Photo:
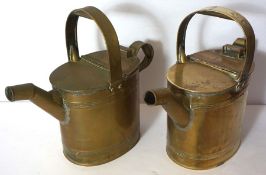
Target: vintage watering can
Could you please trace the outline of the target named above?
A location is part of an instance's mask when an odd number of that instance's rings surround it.
[[[87,7],[71,11],[66,23],[66,42],[69,61],[61,66],[54,70],[50,76],[50,81],[54,90],[47,92],[31,84],[25,84],[7,87],[6,90],[6,96],[10,101],[25,100],[29,100],[49,113],[60,121],[61,132],[63,145],[64,155],[72,162],[81,165],[98,165],[112,160],[120,156],[132,148],[137,142],[139,138],[139,72],[149,65],[153,57],[153,50],[151,45],[138,41],[133,43],[129,48],[119,46],[117,35],[112,25],[106,16],[95,7]],[[79,57],[77,38],[77,23],[79,16],[94,20],[102,32],[106,42],[107,50],[93,53]],[[139,49],[142,49],[145,55],[142,63],[137,56]]]
[[[153,90],[146,92],[145,97],[145,102],[150,105],[162,105],[167,113],[167,152],[169,157],[178,164],[191,169],[206,169],[220,165],[231,157],[238,149],[240,145],[241,135],[241,122],[245,108],[247,96],[247,89],[249,78],[253,68],[253,58],[255,46],[255,38],[253,30],[248,21],[238,13],[231,10],[220,7],[210,7],[195,12],[187,16],[182,22],[179,29],[177,40],[177,63],[170,68],[167,73],[167,79],[168,87],[163,89]],[[226,44],[221,50],[209,50],[203,51],[190,55],[186,55],[185,50],[185,35],[188,24],[191,19],[196,14],[209,15],[232,20],[238,23],[242,28],[246,37],[245,39],[237,39],[232,45]]]

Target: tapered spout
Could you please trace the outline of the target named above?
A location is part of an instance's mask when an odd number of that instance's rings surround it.
[[[190,118],[190,110],[187,109],[184,105],[182,101],[181,94],[179,94],[180,96],[172,94],[169,88],[163,88],[161,89],[151,90],[146,92],[145,94],[144,101],[149,105],[162,105],[162,106],[165,110],[170,118],[175,121],[175,123],[179,125],[181,127],[179,128],[184,128],[189,124]]]
[[[60,121],[64,121],[64,108],[55,102],[52,97],[51,93],[47,92],[40,88],[30,83],[26,84],[23,84],[14,86],[10,86],[6,87],[5,92],[6,96],[9,101],[27,100],[31,100],[30,101],[44,110]]]

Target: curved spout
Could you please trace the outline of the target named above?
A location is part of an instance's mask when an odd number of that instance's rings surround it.
[[[53,101],[52,95],[48,92],[47,92],[40,88],[30,83],[26,84],[23,84],[14,86],[10,86],[6,87],[5,92],[6,96],[9,101],[25,100],[29,100],[50,114],[60,121],[64,121],[64,109],[60,105]]]
[[[149,105],[162,105],[165,110],[170,118],[175,121],[175,122],[180,128],[184,128],[189,125],[190,119],[190,110],[186,109],[182,101],[181,97],[175,96],[171,93],[170,89],[166,88],[161,88],[163,89],[151,90],[146,92],[145,94],[144,101]]]

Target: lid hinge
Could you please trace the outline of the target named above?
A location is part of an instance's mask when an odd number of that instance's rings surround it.
[[[227,44],[223,46],[223,53],[224,55],[229,57],[232,58],[237,59],[241,59],[245,58],[246,54],[245,55],[246,49],[246,39],[242,38],[238,38],[231,46],[231,44]]]

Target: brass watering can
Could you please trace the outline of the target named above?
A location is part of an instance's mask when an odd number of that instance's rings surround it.
[[[60,121],[61,132],[63,145],[64,155],[72,162],[81,165],[96,165],[108,162],[120,156],[132,148],[137,142],[140,136],[139,127],[139,72],[147,67],[153,59],[153,50],[151,45],[139,41],[135,42],[128,48],[120,46],[118,40],[116,33],[111,23],[105,15],[95,7],[86,7],[72,11],[68,17],[66,24],[66,42],[69,61],[61,66],[54,70],[50,76],[50,81],[54,90],[47,92],[31,84],[25,84],[7,87],[6,90],[6,96],[10,101],[25,100],[29,100],[53,116]],[[107,50],[93,53],[79,57],[77,38],[77,23],[79,16],[94,20],[102,32],[106,42]],[[144,52],[145,56],[142,62],[138,59],[137,54],[140,49]]]
[[[187,16],[182,22],[179,29],[177,40],[177,63],[170,68],[167,73],[167,88],[148,91],[145,95],[145,102],[150,105],[162,105],[167,113],[167,154],[173,161],[182,166],[193,169],[206,169],[220,165],[231,157],[238,149],[240,145],[241,135],[241,122],[246,105],[248,81],[253,68],[253,59],[255,47],[255,38],[253,30],[248,21],[238,13],[228,9],[220,7],[210,7],[195,12]],[[242,28],[246,37],[237,39],[232,45],[228,44],[221,49],[201,51],[191,55],[186,55],[185,50],[185,35],[188,24],[191,18],[196,14],[208,15],[232,20],[238,23]]]

